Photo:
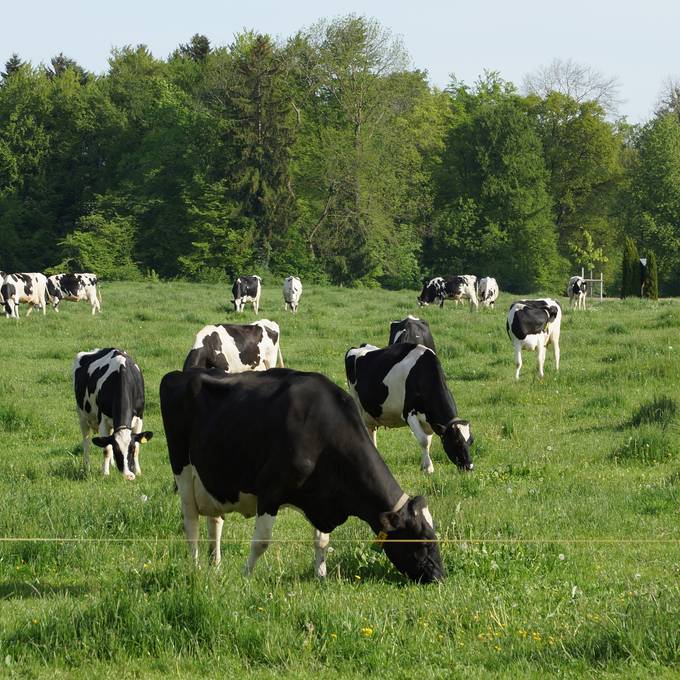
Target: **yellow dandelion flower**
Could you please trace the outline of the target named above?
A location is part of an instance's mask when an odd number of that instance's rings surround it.
[[[337,640],[337,634],[332,632],[330,634],[331,639],[335,640],[336,638]]]
[[[259,607],[258,605],[257,610],[259,612],[265,612],[265,609],[263,607]]]
[[[356,581],[360,581],[361,580],[361,576],[359,575],[355,575],[354,577]]]
[[[371,627],[363,627],[360,631],[360,632],[362,636],[367,638],[372,636],[374,631]]]
[[[532,634],[532,639],[535,641],[539,641],[541,640],[541,636],[540,633],[534,631]]]
[[[501,647],[499,645],[495,645],[494,648],[497,652],[500,652],[501,651]]]

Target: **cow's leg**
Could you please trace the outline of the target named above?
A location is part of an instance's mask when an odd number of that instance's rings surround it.
[[[81,416],[79,420],[83,441],[83,462],[85,471],[89,474],[90,470],[90,461],[89,454],[91,441],[90,443],[91,430],[88,422]]]
[[[373,444],[377,449],[377,427],[366,425],[369,435],[371,438]]]
[[[554,346],[554,353],[555,359],[556,371],[559,371],[560,359],[559,335],[559,333],[552,336],[552,342]]]
[[[317,577],[321,579],[325,578],[327,574],[326,558],[329,542],[329,534],[320,531],[315,528],[314,529],[315,561],[315,572]]]
[[[410,414],[407,419],[407,422],[410,428],[417,440],[421,448],[422,453],[421,462],[421,470],[428,474],[432,474],[434,471],[434,467],[430,455],[430,450],[432,435],[428,435],[423,429],[415,414]]]
[[[103,448],[104,458],[102,471],[104,476],[108,476],[110,472],[110,465],[113,458],[113,447],[110,445]],[[104,437],[108,437],[114,430],[106,425],[103,418],[98,428],[99,436]]]
[[[272,531],[276,516],[265,513],[256,517],[255,528],[251,542],[250,553],[246,563],[244,571],[245,575],[250,575],[252,572],[258,559],[268,548],[272,538]]]
[[[199,515],[194,493],[194,480],[192,467],[187,465],[183,469],[180,475],[175,475],[175,481],[181,500],[183,519],[183,523],[188,546],[189,554],[194,564],[198,564]]]
[[[515,343],[515,362],[516,366],[515,377],[517,381],[520,375],[520,371],[522,366],[522,350],[521,345]]]
[[[29,317],[31,313],[33,308],[33,304],[32,303],[28,303],[28,309],[26,315],[27,319]],[[18,311],[18,304],[17,306],[17,313]]]
[[[538,370],[540,378],[544,378],[544,365],[546,353],[546,342],[541,338],[539,342],[537,347],[538,363]]]
[[[134,459],[134,469],[135,475],[141,475],[141,468],[139,462],[140,443],[137,441],[135,442]],[[143,425],[143,421],[138,417],[133,418],[131,430],[133,435],[139,434],[142,430]]]
[[[209,558],[212,564],[216,567],[220,566],[221,558],[221,538],[224,521],[222,517],[213,517],[209,516],[206,518],[209,541]]]

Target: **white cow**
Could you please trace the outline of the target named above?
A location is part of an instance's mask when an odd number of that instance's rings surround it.
[[[290,304],[290,308],[293,313],[297,312],[302,291],[302,285],[300,279],[294,276],[289,276],[284,280],[283,287],[284,311]]]
[[[586,305],[587,285],[583,277],[579,276],[572,276],[569,281],[567,288],[567,295],[570,301],[570,308],[586,309]]]
[[[522,300],[513,303],[509,309],[506,326],[509,337],[513,340],[516,366],[515,378],[519,379],[520,370],[522,365],[521,353],[523,349],[538,352],[538,369],[540,378],[544,377],[544,364],[547,344],[553,343],[556,368],[559,371],[560,353],[559,343],[562,313],[559,303],[549,298],[544,299]]]
[[[0,288],[6,317],[11,318],[19,318],[19,305],[22,301],[30,306],[25,316],[29,316],[34,306],[42,309],[44,315],[46,311],[46,277],[41,273],[18,273],[6,275]]]
[[[486,307],[495,307],[495,301],[497,300],[499,293],[498,285],[496,279],[492,277],[485,277],[480,280],[478,292],[479,292],[479,302]]]

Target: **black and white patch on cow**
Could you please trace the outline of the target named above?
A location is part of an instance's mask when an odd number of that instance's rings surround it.
[[[410,343],[423,345],[431,349],[436,352],[434,341],[431,334],[428,322],[409,315],[405,319],[390,322],[390,329],[388,341],[388,345],[399,343]]]
[[[429,452],[433,432],[440,437],[446,454],[460,469],[473,470],[469,447],[473,441],[469,421],[459,418],[455,402],[447,386],[441,365],[435,353],[425,346],[402,342],[382,349],[369,345],[349,349],[345,356],[346,374],[350,393],[354,398],[366,427],[369,431],[375,445],[377,427],[393,428],[408,425],[420,445],[422,453],[421,469],[430,475],[435,470]]]
[[[47,278],[46,286],[47,298],[57,313],[59,309],[59,305],[62,300],[71,301],[77,301],[86,300],[91,304],[92,314],[101,311],[101,298],[99,294],[97,276],[91,273],[65,273],[51,276]]]
[[[91,438],[92,443],[104,450],[103,474],[108,475],[112,458],[125,480],[133,480],[141,471],[139,463],[139,447],[153,436],[153,432],[143,432],[144,392],[144,381],[139,367],[127,353],[114,347],[78,353],[73,366],[73,375],[76,404],[83,440],[84,466],[89,470],[90,433],[95,432],[99,435]]]
[[[192,559],[198,560],[199,516],[207,516],[211,558],[217,564],[220,560],[220,541],[224,513],[237,512],[246,517],[256,516],[255,528],[245,569],[248,575],[271,542],[274,522],[281,507],[292,507],[302,512],[314,528],[315,572],[321,579],[327,574],[326,557],[330,532],[354,515],[367,522],[382,541],[386,555],[400,571],[415,581],[428,582],[443,578],[441,559],[427,503],[423,497],[408,498],[369,439],[351,397],[323,375],[275,368],[269,371],[226,374],[214,370],[196,369],[165,374],[160,386],[160,400],[170,460],[181,499],[185,531]]]
[[[569,281],[567,287],[567,295],[570,301],[570,307],[578,309],[586,309],[587,284],[583,277],[579,276],[572,276]]]
[[[183,370],[196,367],[207,368],[217,368],[230,373],[235,373],[252,370],[259,371],[267,370],[276,366],[283,367],[283,361],[280,348],[280,330],[278,324],[266,319],[249,324],[231,324],[207,325],[197,333],[192,347],[184,363]]]
[[[476,285],[477,277],[473,275],[460,275],[445,279],[442,277],[435,277],[429,280],[423,281],[423,288],[417,299],[420,306],[425,306],[436,302],[442,308],[445,299],[452,299],[457,304],[464,299],[468,299],[470,303],[470,309],[475,309],[479,306],[476,291]]]
[[[246,303],[252,303],[254,312],[258,314],[261,291],[261,277],[256,276],[240,276],[234,283],[232,289],[232,301],[235,311],[239,312],[243,311]]]
[[[478,296],[479,301],[483,307],[495,307],[495,301],[497,300],[499,293],[498,285],[496,279],[492,277],[484,277],[479,281]]]
[[[288,276],[284,281],[283,288],[284,310],[287,310],[289,305],[292,312],[296,313],[299,305],[299,301],[302,293],[302,285],[300,279],[294,276]]]
[[[41,273],[17,273],[6,275],[0,287],[0,293],[7,318],[19,318],[19,303],[25,303],[29,305],[26,316],[29,316],[33,308],[36,307],[46,314],[46,277]]]
[[[553,343],[556,368],[559,371],[560,355],[560,348],[559,344],[561,325],[562,311],[559,303],[549,298],[541,299],[522,300],[513,303],[509,310],[506,325],[506,329],[514,345],[516,369],[515,378],[519,379],[520,370],[522,366],[522,350],[537,351],[538,357],[538,371],[541,379],[544,375],[544,365],[547,344]]]

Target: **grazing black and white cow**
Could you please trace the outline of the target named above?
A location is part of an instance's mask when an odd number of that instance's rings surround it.
[[[277,365],[283,368],[283,361],[280,348],[280,330],[277,323],[264,319],[250,324],[231,324],[207,325],[197,333],[192,347],[184,363],[183,370],[196,367],[207,368],[217,368],[229,373],[235,373],[252,370],[257,371],[267,370]]]
[[[461,275],[445,279],[442,277],[437,277],[424,281],[422,290],[417,299],[420,306],[425,306],[433,302],[438,302],[440,307],[443,307],[444,299],[452,299],[457,303],[461,301],[465,298],[470,300],[470,308],[477,308],[478,304],[476,292],[476,276],[472,275]]]
[[[541,379],[544,375],[544,364],[547,344],[553,343],[556,368],[559,371],[560,353],[559,340],[560,336],[562,312],[560,304],[549,298],[524,300],[514,302],[509,309],[506,325],[506,329],[514,344],[516,369],[515,378],[519,379],[520,370],[522,365],[522,350],[537,351],[538,355],[538,371]]]
[[[409,426],[421,447],[422,452],[421,469],[430,475],[434,470],[429,451],[433,432],[440,436],[445,453],[460,469],[473,470],[469,448],[473,440],[469,422],[458,417],[456,404],[446,384],[444,373],[436,354],[426,346],[409,343],[401,343],[382,349],[369,345],[349,349],[345,356],[346,373],[350,393],[354,398],[364,422],[376,445],[376,429],[381,426],[391,428]]]
[[[261,278],[258,276],[240,276],[234,283],[232,289],[232,302],[236,312],[242,312],[246,303],[252,303],[254,312],[258,313],[261,290]]]
[[[299,301],[302,293],[302,285],[300,279],[294,276],[288,276],[284,281],[283,287],[284,309],[290,308],[293,313],[296,313],[299,305]]]
[[[392,321],[390,324],[390,329],[388,345],[392,345],[398,343],[405,343],[422,344],[436,352],[434,341],[431,334],[428,322],[409,315],[400,321]]]
[[[391,563],[414,581],[429,582],[443,578],[442,565],[430,514],[424,497],[407,497],[370,441],[351,397],[321,374],[279,369],[230,375],[203,369],[167,373],[160,383],[160,399],[170,461],[181,498],[185,530],[192,558],[198,560],[199,515],[207,516],[212,561],[220,562],[220,541],[224,513],[237,512],[246,517],[256,516],[255,528],[245,571],[248,575],[271,542],[274,521],[280,509],[289,505],[301,511],[314,528],[315,568],[318,578],[326,576],[326,555],[330,533],[352,515],[366,521],[377,535]]]
[[[478,294],[479,302],[485,307],[495,307],[495,301],[497,300],[499,293],[498,285],[496,279],[492,277],[485,277],[480,280],[479,285]]]
[[[19,318],[19,305],[23,302],[29,305],[26,316],[30,315],[33,307],[41,308],[44,315],[46,311],[46,277],[41,273],[17,273],[6,275],[0,289],[0,296],[3,302],[6,318]]]
[[[567,288],[567,295],[570,301],[570,306],[579,309],[586,309],[587,284],[583,277],[579,276],[572,276],[569,281]]]
[[[73,366],[74,388],[78,415],[83,438],[84,467],[89,470],[89,439],[91,432],[98,432],[98,436],[92,437],[92,443],[104,449],[103,475],[108,475],[112,457],[125,480],[133,480],[141,471],[139,464],[139,447],[153,436],[153,432],[143,432],[144,392],[144,381],[139,367],[126,352],[113,348],[107,348],[78,353]]]
[[[62,300],[73,301],[86,300],[90,302],[93,315],[101,310],[101,300],[98,295],[97,278],[95,274],[89,273],[64,273],[48,277],[46,285],[47,297],[56,312],[59,312],[59,305]]]

